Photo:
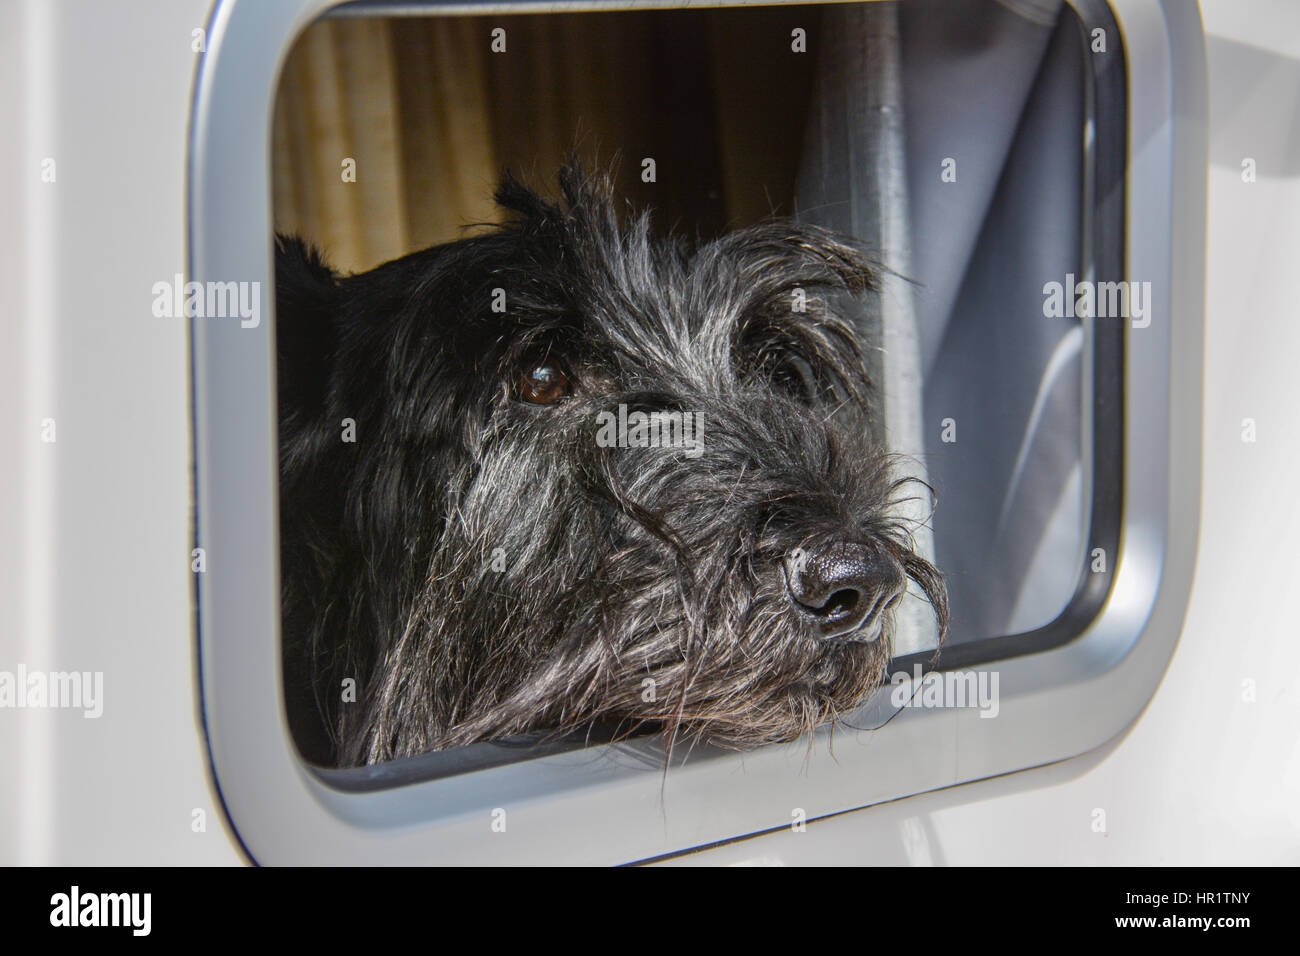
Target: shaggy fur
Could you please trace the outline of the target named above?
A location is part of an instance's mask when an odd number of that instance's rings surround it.
[[[339,278],[297,238],[277,240],[283,616],[288,707],[295,736],[310,759],[342,765],[370,763],[539,730],[564,731],[603,723],[622,735],[652,731],[739,748],[792,739],[849,714],[882,681],[888,657],[891,612],[910,577],[947,626],[946,595],[940,572],[916,554],[894,508],[905,483],[891,477],[891,460],[867,442],[868,384],[853,326],[830,305],[838,293],[861,293],[874,281],[870,264],[848,240],[812,226],[772,220],[697,246],[654,237],[647,215],[620,226],[607,181],[569,165],[560,174],[563,203],[551,205],[507,176],[496,198],[515,218],[488,234],[418,252],[363,274]],[[817,599],[793,600],[802,579],[842,551],[867,566],[872,612],[859,632],[827,637]],[[705,428],[698,458],[679,448],[601,447],[596,415],[628,409],[696,412]],[[517,382],[541,361],[563,369],[573,391],[555,405],[523,402]],[[344,679],[356,679],[356,702],[341,700]],[[344,419],[355,421],[355,442],[343,441]]]

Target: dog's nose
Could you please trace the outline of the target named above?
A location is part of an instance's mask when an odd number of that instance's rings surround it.
[[[796,609],[810,619],[816,632],[826,638],[842,638],[856,633],[855,640],[871,641],[879,637],[883,615],[900,601],[906,588],[906,578],[901,564],[887,553],[858,544],[840,541],[815,549],[796,549],[783,561],[788,593]]]

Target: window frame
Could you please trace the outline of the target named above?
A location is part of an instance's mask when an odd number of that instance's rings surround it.
[[[955,646],[940,666],[997,670],[1000,695],[999,719],[986,721],[973,709],[904,709],[883,733],[836,733],[832,757],[824,730],[815,739],[743,754],[700,751],[667,769],[653,740],[577,749],[565,743],[526,753],[491,743],[359,770],[322,771],[302,763],[284,716],[280,651],[274,309],[265,308],[260,327],[193,319],[195,545],[206,550],[207,570],[196,575],[198,686],[213,775],[233,829],[253,861],[278,864],[627,862],[670,854],[787,825],[798,808],[807,820],[1083,754],[1113,739],[1136,719],[1156,689],[1178,641],[1194,568],[1199,510],[1206,153],[1204,41],[1195,6],[1159,0],[1072,0],[1085,24],[1116,17],[1127,63],[1125,142],[1121,242],[1098,219],[1105,254],[1122,254],[1122,278],[1152,279],[1155,296],[1151,326],[1123,334],[1122,483],[1107,582],[1061,639],[1004,656],[983,642]],[[270,145],[274,97],[284,59],[301,31],[337,4],[334,0],[220,0],[213,12],[196,80],[189,144],[189,280],[256,280],[268,298],[273,287]],[[348,4],[348,14],[470,15],[720,5],[716,3],[516,2],[506,3]],[[505,832],[492,828],[498,808],[507,811]]]

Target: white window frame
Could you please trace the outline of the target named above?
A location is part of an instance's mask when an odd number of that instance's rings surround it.
[[[280,651],[274,319],[268,308],[258,329],[199,319],[193,324],[196,543],[207,551],[207,570],[197,578],[200,692],[214,776],[233,827],[252,860],[274,864],[627,862],[656,857],[789,825],[797,809],[809,819],[1074,757],[1109,742],[1136,720],[1162,678],[1180,633],[1194,569],[1200,488],[1207,97],[1203,37],[1197,7],[1177,0],[1113,0],[1109,7],[1123,34],[1128,74],[1125,254],[1128,278],[1152,280],[1155,296],[1150,327],[1129,331],[1125,345],[1124,480],[1120,542],[1105,603],[1075,639],[1051,649],[984,664],[999,674],[1000,714],[988,721],[973,709],[905,709],[882,731],[835,734],[833,757],[821,732],[811,752],[805,740],[743,755],[700,751],[665,774],[657,746],[646,741],[518,757],[490,744],[356,771],[317,772],[298,758],[284,716]],[[212,16],[196,82],[191,131],[189,193],[190,279],[257,280],[268,297],[273,289],[270,144],[273,102],[284,59],[300,32],[336,4],[331,0],[220,0]],[[662,3],[535,2],[419,4],[421,15],[474,15],[666,6]],[[392,13],[397,5],[379,4],[365,12]],[[1076,0],[1081,11],[1099,0]],[[505,810],[505,831],[493,827]]]

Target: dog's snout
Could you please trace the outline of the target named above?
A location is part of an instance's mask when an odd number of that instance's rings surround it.
[[[883,615],[900,600],[905,590],[906,581],[901,565],[890,555],[861,544],[840,541],[815,549],[795,549],[784,562],[787,590],[795,609],[809,619],[818,634],[826,638],[846,638],[869,641],[879,637]]]

